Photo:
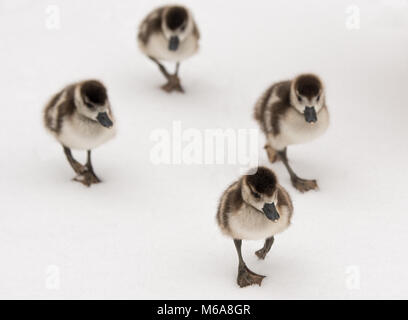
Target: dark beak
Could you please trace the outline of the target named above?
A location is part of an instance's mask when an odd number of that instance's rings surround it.
[[[109,128],[113,126],[113,124],[112,120],[111,120],[106,112],[101,112],[103,113],[99,113],[97,117],[98,122],[103,126],[107,128]]]
[[[305,118],[306,122],[310,123],[314,123],[317,122],[317,116],[316,111],[314,107],[306,107],[304,113]]]
[[[176,51],[178,49],[179,45],[179,38],[176,36],[172,36],[169,41],[169,50],[172,51]]]
[[[276,208],[274,203],[266,203],[263,208],[263,211],[267,218],[273,221],[275,221],[279,220],[280,216]]]

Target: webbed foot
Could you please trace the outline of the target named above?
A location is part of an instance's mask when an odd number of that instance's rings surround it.
[[[271,163],[275,163],[278,159],[278,152],[269,145],[265,145],[264,149],[266,150],[268,157],[268,158]]]
[[[264,260],[269,251],[264,248],[261,249],[255,252],[256,255],[259,259]]]
[[[237,280],[238,285],[242,288],[253,285],[257,285],[261,286],[262,282],[265,277],[266,276],[259,275],[255,273],[250,270],[245,266],[239,268]]]
[[[176,75],[170,75],[168,79],[168,83],[162,86],[161,88],[168,93],[170,93],[173,91],[177,91],[183,93],[184,93],[184,90],[181,84],[179,77]]]
[[[308,192],[308,191],[312,190],[316,190],[318,189],[318,185],[316,180],[308,180],[302,179],[298,177],[294,177],[290,180],[292,181],[292,185],[299,191],[302,193]]]
[[[73,179],[74,181],[79,182],[88,187],[89,187],[93,184],[97,184],[101,182],[101,180],[97,177],[93,171],[87,170],[86,170]]]

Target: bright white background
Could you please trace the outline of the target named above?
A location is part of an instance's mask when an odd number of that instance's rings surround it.
[[[174,298],[270,299],[305,298],[408,298],[407,211],[408,117],[408,0],[358,1],[181,1],[192,8],[202,33],[201,53],[182,65],[181,75],[187,93],[168,95],[158,89],[164,80],[155,66],[140,54],[135,42],[137,25],[151,9],[166,1],[138,0],[88,0],[84,1],[0,0],[0,258],[0,298]],[[262,242],[244,242],[244,255],[251,270],[267,276],[262,287],[239,289],[236,284],[237,259],[233,243],[220,235],[214,220],[219,197],[225,188],[237,178],[236,166],[153,166],[149,155],[153,144],[149,139],[152,129],[171,128],[173,120],[181,120],[184,128],[257,128],[251,114],[255,101],[270,84],[310,70],[319,74],[327,85],[327,98],[332,118],[331,128],[324,137],[310,144],[291,148],[289,152],[293,166],[302,177],[318,179],[321,190],[303,195],[292,188],[282,164],[269,165],[265,154],[261,152],[260,162],[276,170],[281,182],[291,193],[295,206],[293,226],[278,237],[266,261],[257,261],[254,251],[262,246]],[[118,138],[94,151],[94,167],[105,182],[89,189],[71,181],[74,174],[65,159],[60,146],[43,130],[41,114],[44,105],[51,95],[68,83],[86,78],[100,78],[107,84],[119,128]],[[45,28],[47,5],[59,5],[62,25],[58,31]],[[360,7],[361,29],[346,29],[347,9],[352,3]],[[60,286],[58,290],[47,289],[48,268],[55,265],[60,271]],[[360,271],[360,290],[347,289],[349,267]]]

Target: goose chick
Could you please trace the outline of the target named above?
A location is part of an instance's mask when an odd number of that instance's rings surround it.
[[[177,91],[184,92],[178,76],[181,61],[185,60],[193,55],[198,51],[200,34],[191,12],[188,8],[178,5],[160,7],[152,11],[142,22],[139,29],[138,37],[138,41],[141,51],[157,64],[160,70],[169,82],[161,88],[167,92]],[[174,74],[169,73],[160,61],[176,62],[176,70]]]
[[[256,254],[260,259],[264,259],[270,250],[274,241],[274,235],[283,231],[289,227],[293,211],[293,207],[291,199],[287,191],[279,184],[275,174],[270,170],[263,167],[258,167],[256,173],[249,175],[245,175],[231,185],[224,193],[221,198],[217,214],[217,222],[223,234],[233,239],[238,255],[239,262],[237,282],[240,288],[255,284],[261,285],[262,281],[265,277],[252,272],[246,265],[241,253],[242,240],[257,240],[266,239],[263,248],[257,251]]]
[[[101,182],[94,172],[91,160],[91,151],[114,137],[116,132],[115,123],[107,93],[105,86],[101,82],[94,80],[90,80],[67,86],[58,93],[53,96],[46,106],[44,112],[44,123],[46,128],[56,139],[63,146],[64,152],[69,163],[77,175],[74,180],[80,182],[89,187],[92,184]],[[82,150],[87,150],[87,161],[85,165],[80,164],[72,155],[71,149]]]
[[[318,188],[316,180],[307,180],[299,178],[295,173],[289,164],[287,156],[287,147],[290,145],[306,143],[315,139],[325,133],[329,125],[329,114],[325,99],[325,90],[322,82],[316,75],[310,74],[303,74],[293,80],[280,82],[272,85],[261,97],[256,104],[254,116],[266,136],[267,142],[265,148],[267,152],[269,159],[272,163],[279,159],[283,162],[290,175],[292,185],[301,192],[304,192]]]

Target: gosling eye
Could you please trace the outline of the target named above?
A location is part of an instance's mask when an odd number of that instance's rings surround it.
[[[261,199],[261,195],[259,193],[253,192],[253,194],[254,198],[259,199]]]
[[[94,107],[91,103],[87,102],[84,104],[88,107],[86,108],[93,109]]]
[[[318,95],[316,101],[319,102],[320,100],[320,95]]]
[[[297,97],[299,102],[302,102],[302,97],[298,95]]]

